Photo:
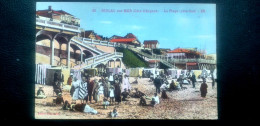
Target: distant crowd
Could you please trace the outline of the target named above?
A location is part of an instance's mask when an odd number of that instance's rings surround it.
[[[98,113],[95,109],[91,108],[88,104],[92,104],[101,103],[104,109],[107,109],[107,106],[116,105],[120,105],[121,101],[128,101],[129,98],[139,98],[139,105],[144,106],[155,106],[160,103],[158,94],[161,94],[161,98],[165,99],[169,98],[166,92],[169,91],[178,90],[178,91],[187,89],[188,88],[182,85],[187,84],[192,84],[194,89],[197,81],[194,73],[187,73],[186,75],[182,75],[176,80],[171,77],[161,73],[155,77],[152,73],[143,73],[143,77],[150,77],[149,81],[153,83],[156,89],[154,95],[150,97],[136,88],[132,89],[129,81],[129,77],[123,73],[116,74],[110,73],[106,76],[104,75],[99,79],[90,79],[93,78],[89,75],[81,74],[79,78],[72,73],[68,79],[67,85],[71,85],[70,94],[72,98],[72,102],[70,103],[66,100],[64,101],[62,94],[63,80],[64,82],[63,76],[58,78],[58,73],[55,71],[54,76],[53,90],[57,97],[54,101],[56,105],[63,105],[62,108],[63,110],[78,111],[87,113],[98,114]],[[201,97],[205,98],[207,93],[208,86],[206,82],[207,78],[207,75],[202,76],[202,82],[200,86]],[[43,87],[39,87],[36,98],[46,98]],[[113,111],[109,112],[109,116],[113,117],[117,117],[118,113],[116,107],[114,107]],[[214,88],[215,82],[214,78],[210,78],[212,79],[212,88]],[[138,78],[132,83],[133,84],[138,84]],[[76,104],[77,99],[81,101],[81,104]],[[150,101],[148,104],[147,100]]]

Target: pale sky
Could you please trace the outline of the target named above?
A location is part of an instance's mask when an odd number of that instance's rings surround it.
[[[73,15],[81,20],[81,28],[88,30],[94,30],[96,33],[105,37],[110,37],[114,35],[124,36],[128,33],[132,33],[143,43],[144,40],[158,40],[160,43],[160,48],[167,48],[174,49],[178,47],[185,48],[192,48],[205,49],[208,54],[216,53],[216,4],[198,4],[164,3],[109,3],[87,2],[37,2],[36,6],[36,10],[43,10],[48,9],[48,6],[52,6],[52,10],[63,10]],[[114,12],[102,12],[103,9],[114,10]],[[125,12],[124,9],[131,9],[131,12]],[[149,13],[143,10],[153,11]],[[97,12],[92,12],[94,8]],[[122,10],[122,12],[118,12],[118,10]],[[138,12],[134,10],[140,10]]]

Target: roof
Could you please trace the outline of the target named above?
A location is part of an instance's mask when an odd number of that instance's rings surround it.
[[[171,51],[167,52],[170,53],[189,53],[190,51],[186,49],[178,48],[176,49],[175,49]]]
[[[98,35],[96,35],[96,39],[101,40],[103,39]]]
[[[62,10],[56,11],[52,10],[51,12],[54,14],[62,15],[66,15],[65,14],[73,16],[73,15],[70,14]],[[38,10],[40,11],[36,11],[36,13],[37,15],[46,14],[50,11],[48,10]]]
[[[55,11],[61,13],[61,14],[65,14],[73,16],[73,15],[69,13],[62,10],[57,10],[59,11]]]
[[[173,50],[166,53],[194,53],[198,55],[202,54],[201,53],[197,51],[190,50],[181,48],[177,48]]]
[[[114,35],[110,38],[118,39],[119,38],[123,38],[123,37],[116,35]]]
[[[90,31],[85,31],[85,37],[89,37],[90,34],[95,32],[92,30],[88,30]]]
[[[136,36],[131,33],[129,33],[124,37],[127,38],[136,38]]]
[[[119,39],[111,39],[110,42],[122,42],[123,43],[132,42],[137,39],[133,38],[121,38]]]
[[[146,40],[145,39],[144,44],[155,44],[159,43],[158,40]]]

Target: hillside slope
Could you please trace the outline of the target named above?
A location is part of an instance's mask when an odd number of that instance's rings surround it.
[[[116,48],[117,53],[118,52],[122,52],[124,55],[122,59],[125,66],[128,67],[132,68],[141,67],[147,67],[149,66],[148,63],[141,58],[131,51],[127,49],[121,48]]]

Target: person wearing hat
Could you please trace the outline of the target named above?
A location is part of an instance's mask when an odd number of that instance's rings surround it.
[[[148,105],[147,104],[145,99],[144,96],[141,96],[140,98],[139,105],[144,106]]]
[[[156,88],[156,92],[159,93],[160,93],[160,88],[162,84],[161,80],[158,74],[157,76],[154,80],[154,84]]]
[[[103,83],[104,90],[103,91],[104,97],[107,98],[109,97],[109,91],[110,85],[108,81],[108,80],[107,76],[103,81],[102,83]]]
[[[129,80],[127,76],[128,75],[125,75],[123,81],[122,88],[122,92],[123,92],[125,88],[130,94],[131,86]]]
[[[114,89],[115,101],[119,103],[117,104],[121,103],[121,87],[119,83],[115,83],[114,85]]]
[[[98,101],[98,91],[99,87],[98,80],[96,79],[94,79],[93,93],[93,98],[97,104]]]
[[[111,113],[110,111],[110,116],[113,117],[117,117],[118,115],[117,109],[115,107]]]
[[[206,81],[207,80],[203,79],[203,82],[200,87],[201,97],[205,98],[207,93],[207,89],[208,87],[206,83]]]
[[[122,73],[120,72],[118,76],[119,80],[119,83],[122,83],[123,77]]]
[[[91,104],[91,102],[93,91],[94,83],[93,79],[91,82],[90,77],[87,77],[87,84],[88,96],[86,98],[86,102],[90,101]]]
[[[109,92],[110,103],[114,103],[115,92],[114,87],[113,85],[110,85]]]
[[[154,108],[155,105],[159,104],[159,96],[158,98],[157,93],[154,93],[154,97],[152,99],[151,104]]]
[[[137,89],[139,88],[135,88],[135,93],[132,94],[132,97],[137,98],[141,98],[143,96],[147,96],[142,92]]]
[[[113,85],[114,83],[114,78],[112,74],[112,72],[111,72],[108,79],[109,79],[110,84]]]
[[[43,86],[40,86],[37,92],[37,94],[36,98],[43,99],[47,98],[46,97],[45,92],[44,94]]]
[[[61,85],[59,81],[57,79],[54,83],[53,88],[53,90],[56,94],[57,95],[60,93],[62,93]]]
[[[191,81],[192,81],[193,88],[195,88],[196,77],[194,73],[192,73]]]
[[[126,88],[125,88],[123,93],[122,91],[122,97],[123,95],[122,101],[128,101],[126,98],[128,97],[129,93],[128,93]]]

